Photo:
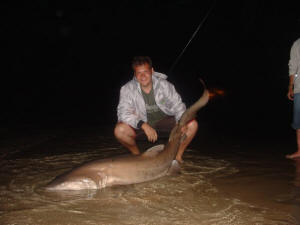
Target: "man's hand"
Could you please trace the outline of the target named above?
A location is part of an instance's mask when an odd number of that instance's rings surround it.
[[[293,101],[294,96],[293,87],[291,86],[289,86],[288,93],[287,95],[288,99],[292,100]]]
[[[187,125],[183,126],[181,129],[182,135],[184,135],[187,131]]]
[[[144,122],[146,123],[143,123],[141,127],[145,133],[147,137],[150,142],[155,142],[157,139],[157,133],[155,129],[151,127],[148,123]]]
[[[289,80],[288,93],[287,95],[288,99],[293,101],[294,95],[293,89],[294,85],[295,76],[296,75],[293,74],[289,75]]]

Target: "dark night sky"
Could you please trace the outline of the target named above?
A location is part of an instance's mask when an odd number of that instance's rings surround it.
[[[23,3],[1,3],[4,17],[1,23],[3,41],[1,51],[4,56],[2,70],[1,95],[2,109],[0,113],[0,122],[7,125],[26,122],[42,124],[51,121],[86,121],[113,125],[116,121],[116,110],[120,86],[131,78],[130,61],[134,55],[149,55],[153,60],[155,69],[166,74],[210,8],[214,1],[179,0],[165,1],[151,0],[135,1],[112,1],[105,3],[90,0],[84,1],[53,1],[40,0]],[[221,88],[226,91],[226,96],[212,101],[205,111],[205,115],[216,123],[223,121],[226,127],[228,121],[247,127],[254,121],[256,127],[261,121],[267,126],[278,123],[283,126],[289,126],[290,120],[291,105],[286,99],[289,51],[292,43],[299,35],[300,19],[293,4],[254,0],[244,0],[237,3],[218,1],[207,19],[168,78],[176,87],[186,103],[191,104],[201,93],[201,85],[197,82],[198,77],[204,78],[208,86]]]

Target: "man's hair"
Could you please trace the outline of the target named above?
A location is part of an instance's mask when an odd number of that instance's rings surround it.
[[[143,64],[147,64],[151,67],[149,68],[152,68],[152,61],[150,57],[146,56],[135,56],[132,61],[132,65],[131,63],[133,70],[136,66],[145,65]]]

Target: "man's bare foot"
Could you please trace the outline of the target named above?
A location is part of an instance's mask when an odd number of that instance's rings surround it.
[[[300,157],[300,151],[298,151],[292,154],[286,155],[287,160],[288,159],[292,159]]]
[[[178,161],[178,163],[183,164],[184,162],[182,158],[176,158],[176,161]]]
[[[132,155],[140,155],[140,152],[137,146],[132,147],[128,148],[130,151]]]

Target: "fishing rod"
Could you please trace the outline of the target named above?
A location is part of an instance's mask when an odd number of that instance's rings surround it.
[[[215,6],[216,4],[216,0],[214,2],[203,19],[198,26],[195,31],[192,35],[190,39],[189,40],[186,45],[176,59],[170,68],[168,73],[170,74],[173,70],[176,65],[186,50],[188,46],[189,46],[191,42],[198,32],[199,30],[207,19],[210,14]]]

